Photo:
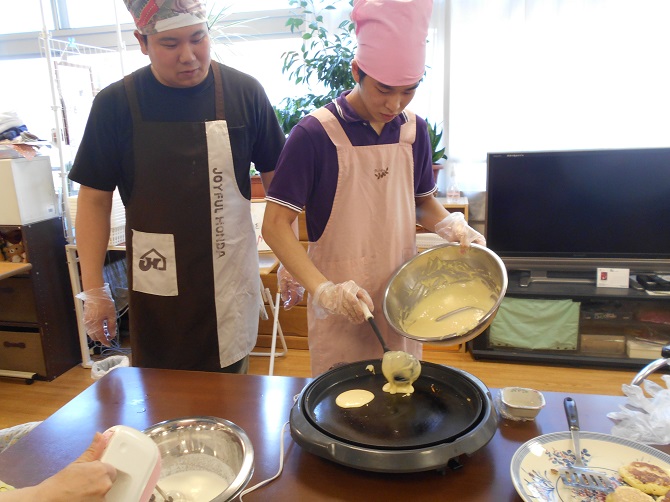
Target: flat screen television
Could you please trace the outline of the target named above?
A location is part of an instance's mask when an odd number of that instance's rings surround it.
[[[500,256],[510,271],[519,270],[530,272],[530,280],[558,280],[585,277],[585,283],[595,279],[596,267],[629,268],[631,273],[642,272],[670,273],[670,148],[489,153],[487,157],[487,195],[485,232],[488,246]]]

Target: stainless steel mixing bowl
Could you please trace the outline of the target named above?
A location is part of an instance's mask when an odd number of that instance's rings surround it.
[[[448,243],[421,252],[403,265],[390,280],[384,294],[383,309],[387,321],[398,333],[408,338],[427,343],[443,345],[453,345],[467,342],[483,332],[493,320],[507,289],[508,278],[505,266],[500,257],[486,247],[474,244],[463,252],[458,243]],[[481,281],[486,287],[495,301],[489,311],[484,313],[475,326],[464,332],[452,333],[438,337],[421,337],[407,333],[403,328],[405,321],[418,302],[431,295],[439,295],[449,283],[469,280]]]
[[[147,435],[158,445],[161,456],[161,470],[158,485],[165,490],[160,481],[177,474],[198,471],[208,471],[225,480],[228,486],[211,500],[216,502],[233,500],[242,491],[249,481],[253,473],[254,454],[252,445],[244,430],[231,422],[220,418],[199,416],[174,419],[156,424],[143,431]]]

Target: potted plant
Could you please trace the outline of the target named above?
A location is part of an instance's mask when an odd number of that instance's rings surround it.
[[[323,106],[337,97],[344,91],[353,88],[355,84],[351,71],[351,65],[355,52],[354,23],[349,19],[342,21],[332,33],[324,22],[323,11],[336,10],[336,4],[346,1],[351,7],[354,0],[334,0],[317,11],[314,0],[289,0],[289,4],[296,9],[295,14],[288,18],[285,25],[293,31],[304,29],[302,36],[303,41],[299,51],[289,51],[282,54],[283,60],[282,73],[287,73],[290,80],[296,84],[318,85],[327,89],[321,94],[308,93],[298,97],[288,97],[283,100],[280,107],[275,107],[275,112],[286,135],[300,119],[312,111]]]
[[[438,127],[436,123],[432,123],[426,119],[431,147],[433,169],[435,180],[436,182],[439,171],[445,167],[439,162],[447,159],[445,152],[446,148],[441,146],[441,142],[443,134],[443,130]]]

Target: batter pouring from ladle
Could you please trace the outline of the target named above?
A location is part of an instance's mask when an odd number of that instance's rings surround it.
[[[385,351],[382,361],[382,372],[387,381],[381,390],[393,394],[400,393],[408,395],[414,392],[413,383],[419,378],[421,371],[421,366],[419,360],[412,355],[408,353],[400,351]]]
[[[366,319],[369,322],[383,349],[384,353],[382,361],[382,372],[387,381],[381,390],[392,394],[401,393],[407,395],[414,393],[413,383],[419,378],[421,371],[421,366],[419,360],[411,354],[401,351],[391,351],[387,346],[374,320],[374,317],[365,303],[361,301],[361,305]]]

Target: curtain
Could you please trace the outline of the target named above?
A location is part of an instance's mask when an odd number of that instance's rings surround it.
[[[448,118],[448,154],[462,190],[484,190],[486,153],[496,151],[517,151],[595,149],[670,146],[670,66],[666,63],[670,37],[667,22],[670,17],[670,2],[662,0],[455,0],[450,0],[448,21],[449,37],[445,114]]]

